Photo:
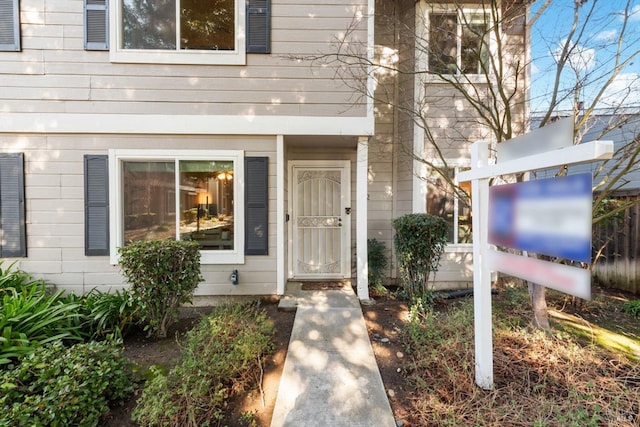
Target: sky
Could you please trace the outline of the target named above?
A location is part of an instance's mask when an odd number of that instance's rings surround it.
[[[616,44],[623,27],[623,19],[622,15],[628,0],[587,0],[581,8],[580,17],[582,23],[593,5],[596,5],[589,24],[578,26],[585,29],[584,34],[574,48],[567,68],[560,78],[561,88],[574,88],[576,81],[584,81],[588,82],[581,91],[580,98],[588,106],[593,99],[596,92],[601,89],[604,81],[609,78],[614,67]],[[573,20],[573,10],[574,0],[553,0],[551,5],[534,25],[531,31],[531,57],[532,61],[531,74],[532,83],[531,92],[531,110],[534,114],[548,109],[551,90],[556,79],[556,60],[562,41],[567,39]],[[621,105],[628,108],[640,109],[640,54],[623,69],[604,95],[599,108],[609,108]],[[630,0],[631,11],[626,30],[623,58],[627,58],[634,52],[640,50],[640,0]],[[571,110],[573,99],[562,102],[560,109]],[[537,0],[531,7],[532,16],[538,9],[544,0]]]

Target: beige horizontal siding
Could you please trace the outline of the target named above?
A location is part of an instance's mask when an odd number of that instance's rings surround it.
[[[331,116],[341,115],[366,117],[366,100],[354,102],[353,90],[338,77],[334,65],[326,66],[297,58],[334,53],[337,48],[334,43],[357,21],[358,28],[350,37],[364,49],[367,37],[366,14],[367,0],[326,1],[272,1],[272,54],[246,54],[247,66],[140,64],[110,63],[108,52],[85,51],[83,45],[83,2],[79,0],[21,0],[21,26],[22,52],[0,52],[0,112],[79,112],[107,114],[113,112],[136,114],[175,114],[177,110],[189,114],[242,114],[248,111],[263,115]]]
[[[198,294],[274,294],[276,290],[276,179],[275,157],[276,143],[274,137],[213,136],[207,137],[66,135],[41,136],[27,135],[0,135],[0,152],[23,152],[25,156],[25,179],[27,246],[27,258],[18,258],[18,266],[36,277],[43,278],[62,289],[79,293],[87,292],[94,288],[103,290],[116,289],[126,286],[118,266],[111,265],[108,256],[84,256],[84,154],[107,154],[109,148],[148,149],[166,149],[225,150],[230,148],[244,150],[246,156],[266,156],[270,158],[269,173],[269,256],[245,256],[245,264],[231,265],[202,265],[204,279]],[[232,269],[238,269],[240,273],[240,285],[231,287],[228,277]]]

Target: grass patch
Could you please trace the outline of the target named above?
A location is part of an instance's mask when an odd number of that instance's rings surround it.
[[[636,338],[601,327],[574,315],[551,309],[549,312],[551,318],[555,320],[555,326],[560,330],[567,332],[580,341],[586,344],[592,344],[602,348],[610,350],[616,353],[620,354],[633,361],[640,362],[640,341]]]
[[[435,426],[591,426],[611,425],[620,426],[636,426],[640,424],[640,368],[636,361],[629,360],[621,347],[610,346],[605,349],[598,346],[600,340],[592,339],[587,343],[570,328],[545,333],[528,328],[530,316],[526,287],[522,286],[502,287],[494,298],[494,391],[484,391],[475,385],[473,318],[473,302],[471,297],[457,302],[445,310],[412,309],[404,336],[409,361],[404,368],[411,387],[415,388],[411,402],[412,424]],[[590,331],[601,330],[601,336],[611,340],[613,333],[605,334],[605,328],[590,325]]]

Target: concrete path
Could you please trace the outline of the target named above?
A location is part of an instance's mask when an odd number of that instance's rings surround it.
[[[359,302],[351,287],[343,290],[309,291],[297,291],[295,295],[284,298],[281,302],[281,307],[297,307],[296,314],[272,420],[271,427],[396,427],[395,422],[374,355]]]

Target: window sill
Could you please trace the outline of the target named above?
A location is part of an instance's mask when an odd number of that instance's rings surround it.
[[[225,265],[232,264],[236,265],[245,263],[245,258],[243,254],[231,251],[222,251],[200,250],[201,256],[200,265]],[[110,256],[110,265],[119,265],[119,254]]]
[[[204,265],[236,264],[244,264],[244,255],[240,253],[233,251],[221,251],[201,250],[201,264]]]
[[[205,65],[246,65],[246,57],[244,48],[236,51],[157,51],[135,50],[110,50],[110,62],[117,63],[138,63],[161,64]]]
[[[443,74],[442,76],[430,74],[426,74],[423,80],[423,84],[445,84],[449,85],[453,83],[458,84],[487,84],[491,83],[491,78],[483,74],[471,74],[463,75]]]

